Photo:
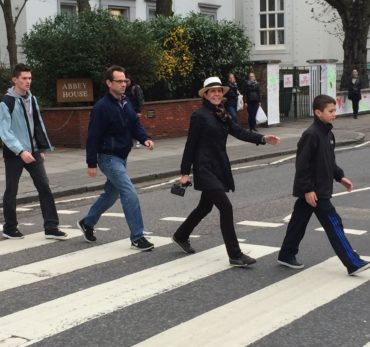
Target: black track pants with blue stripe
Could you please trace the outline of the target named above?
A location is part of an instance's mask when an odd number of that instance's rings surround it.
[[[331,202],[330,199],[319,199],[315,208],[311,207],[305,200],[304,198],[298,198],[295,204],[291,219],[288,225],[286,235],[279,254],[279,259],[286,259],[298,253],[299,245],[303,238],[309,221],[314,212],[324,229],[335,252],[349,272],[363,265],[363,263],[359,256],[352,248],[344,233],[342,221]]]

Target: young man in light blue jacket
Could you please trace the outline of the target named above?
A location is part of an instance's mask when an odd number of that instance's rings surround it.
[[[49,184],[44,165],[45,156],[44,152],[53,150],[48,138],[37,101],[30,91],[32,76],[30,69],[23,64],[17,64],[12,73],[13,87],[9,89],[0,104],[0,136],[3,142],[3,154],[5,165],[6,187],[3,198],[3,210],[5,223],[3,227],[3,237],[10,239],[20,239],[25,236],[19,231],[16,210],[16,198],[19,182],[23,169],[28,171],[38,192],[44,223],[45,237],[49,239],[57,239],[62,240],[66,239],[67,234],[58,229],[59,221],[54,199]]]

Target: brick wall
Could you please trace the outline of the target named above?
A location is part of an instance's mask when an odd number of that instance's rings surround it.
[[[145,103],[142,112],[141,122],[151,137],[155,139],[184,136],[187,134],[190,116],[201,104],[201,99],[185,99],[183,100],[178,100],[151,102]],[[88,124],[91,107],[72,107],[70,108],[48,108],[42,110],[44,121],[52,144],[56,146],[77,147],[81,148],[85,147]],[[242,111],[239,115],[239,120],[245,124],[246,117]]]

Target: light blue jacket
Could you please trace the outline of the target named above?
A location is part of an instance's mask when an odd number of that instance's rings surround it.
[[[10,114],[8,107],[3,100],[0,104],[0,136],[4,144],[3,153],[5,158],[7,158],[19,155],[21,151],[27,150],[32,154],[35,150],[34,142],[32,138],[32,134],[30,130],[30,126],[24,104],[21,98],[8,91],[8,95],[15,97],[15,102],[12,114]],[[54,149],[49,140],[36,98],[31,95],[34,125],[34,138],[38,151],[51,151]]]

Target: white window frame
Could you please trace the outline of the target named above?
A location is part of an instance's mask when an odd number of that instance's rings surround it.
[[[286,39],[286,18],[285,13],[287,4],[287,0],[282,0],[283,2],[284,6],[283,10],[278,10],[278,4],[281,0],[273,0],[275,5],[274,10],[269,10],[269,0],[265,0],[266,2],[266,10],[261,12],[261,0],[257,0],[258,5],[257,14],[257,21],[258,25],[257,34],[257,48],[262,50],[281,49],[285,49]],[[269,16],[274,14],[275,18],[275,26],[270,28],[269,25]],[[280,44],[278,42],[278,32],[282,30],[284,37],[284,43]],[[283,16],[284,25],[282,27],[278,27],[278,14],[282,14]],[[266,31],[267,35],[266,36],[267,41],[266,45],[261,43],[261,33]],[[275,43],[270,44],[269,39],[269,32],[274,32],[275,39]],[[266,16],[266,27],[261,28],[261,18],[262,14]]]
[[[136,12],[136,1],[134,0],[99,0],[99,8],[110,10],[108,9],[116,9],[118,10],[123,9],[128,10],[128,16],[127,20],[131,21],[135,20]]]
[[[120,11],[125,11],[126,15],[121,15],[121,17],[129,21],[130,21],[131,14],[131,10],[129,6],[122,6],[108,5],[108,10],[109,12],[113,10]],[[114,16],[116,16],[115,14]]]
[[[156,1],[154,0],[155,1],[146,0],[146,19],[149,20],[155,17],[156,5]],[[150,12],[151,12],[154,11],[154,16],[150,16]]]
[[[75,0],[59,0],[58,9],[58,13],[61,14],[62,14],[62,6],[74,7],[77,15],[77,1]]]
[[[221,6],[208,3],[198,3],[200,14],[208,17],[215,21],[217,21],[217,14],[218,10]]]

